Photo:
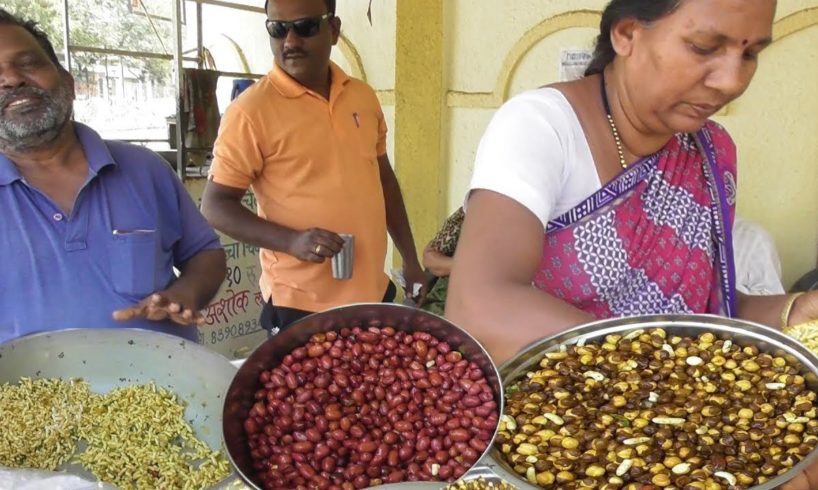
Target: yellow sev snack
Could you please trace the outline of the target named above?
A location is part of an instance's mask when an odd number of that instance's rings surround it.
[[[505,482],[498,482],[486,481],[483,477],[466,481],[461,480],[446,487],[445,490],[516,490],[516,487]]]
[[[807,322],[792,326],[784,327],[784,333],[796,339],[804,345],[814,353],[818,354],[818,320],[812,320],[814,321]]]
[[[198,489],[209,487],[228,476],[230,472],[229,464],[222,453],[213,451],[204,443],[196,439],[191,428],[184,418],[184,407],[171,392],[152,384],[118,388],[105,395],[91,393],[87,383],[78,380],[32,379],[24,378],[17,385],[0,385],[0,464],[12,467],[22,467],[54,470],[75,453],[78,441],[82,441],[88,447],[75,459],[99,479],[127,490],[139,488]]]
[[[38,379],[22,378],[17,385],[3,384],[0,388],[0,465],[15,468],[32,468],[52,470],[65,463],[76,451],[79,426],[84,407],[92,395],[87,384],[78,380],[65,381],[54,379]]]

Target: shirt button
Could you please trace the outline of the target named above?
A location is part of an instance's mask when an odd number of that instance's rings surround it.
[[[64,216],[60,213],[57,213],[53,215],[53,219],[58,222],[63,220]]]

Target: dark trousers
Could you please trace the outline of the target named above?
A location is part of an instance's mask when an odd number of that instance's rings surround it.
[[[280,306],[275,306],[271,299],[263,306],[260,318],[260,323],[263,328],[268,331],[269,336],[275,335],[288,327],[293,323],[313,313],[313,312]],[[396,285],[390,281],[382,301],[384,303],[389,303],[393,302],[396,296]]]

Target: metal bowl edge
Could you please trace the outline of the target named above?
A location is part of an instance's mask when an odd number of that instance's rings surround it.
[[[498,368],[503,381],[503,386],[521,376],[546,353],[563,345],[573,345],[582,338],[589,340],[599,340],[610,334],[620,333],[639,329],[662,328],[669,333],[685,336],[695,336],[702,333],[711,332],[721,339],[729,338],[738,345],[756,345],[760,351],[784,357],[801,365],[807,386],[818,393],[818,357],[799,342],[780,331],[757,323],[711,315],[651,315],[601,320],[581,325],[530,344]],[[504,480],[522,490],[543,490],[540,486],[535,486],[520,477],[504,460],[496,447],[492,447],[482,462],[485,466]],[[760,485],[754,486],[749,490],[775,490],[793,478],[818,457],[818,447],[787,472]]]
[[[449,343],[454,350],[459,350],[465,358],[477,363],[494,392],[500,414],[505,407],[500,373],[484,347],[465,330],[438,315],[404,305],[381,303],[361,303],[344,306],[310,315],[298,321],[281,333],[267,340],[254,350],[241,366],[232,381],[224,398],[223,421],[223,437],[228,456],[236,472],[249,487],[261,490],[253,477],[253,470],[242,422],[246,417],[253,403],[253,396],[258,387],[258,376],[262,372],[278,365],[286,354],[307,342],[313,334],[354,326],[369,327],[391,326],[397,330],[414,332],[423,331]],[[478,464],[491,450],[498,428],[495,429],[488,447],[478,460]],[[420,484],[431,482],[416,482]]]

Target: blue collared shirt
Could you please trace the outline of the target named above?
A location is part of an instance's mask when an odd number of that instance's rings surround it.
[[[197,329],[166,322],[154,322],[141,319],[122,322],[111,319],[114,310],[137,303],[155,291],[165,289],[174,279],[173,266],[178,267],[201,251],[221,248],[218,237],[202,216],[171,168],[154,152],[134,145],[104,140],[93,130],[79,123],[73,124],[89,165],[88,178],[78,194],[71,216],[65,215],[51,199],[25,181],[12,161],[0,154],[0,303],[0,342],[35,332],[75,328],[132,327],[172,333],[195,341]]]

